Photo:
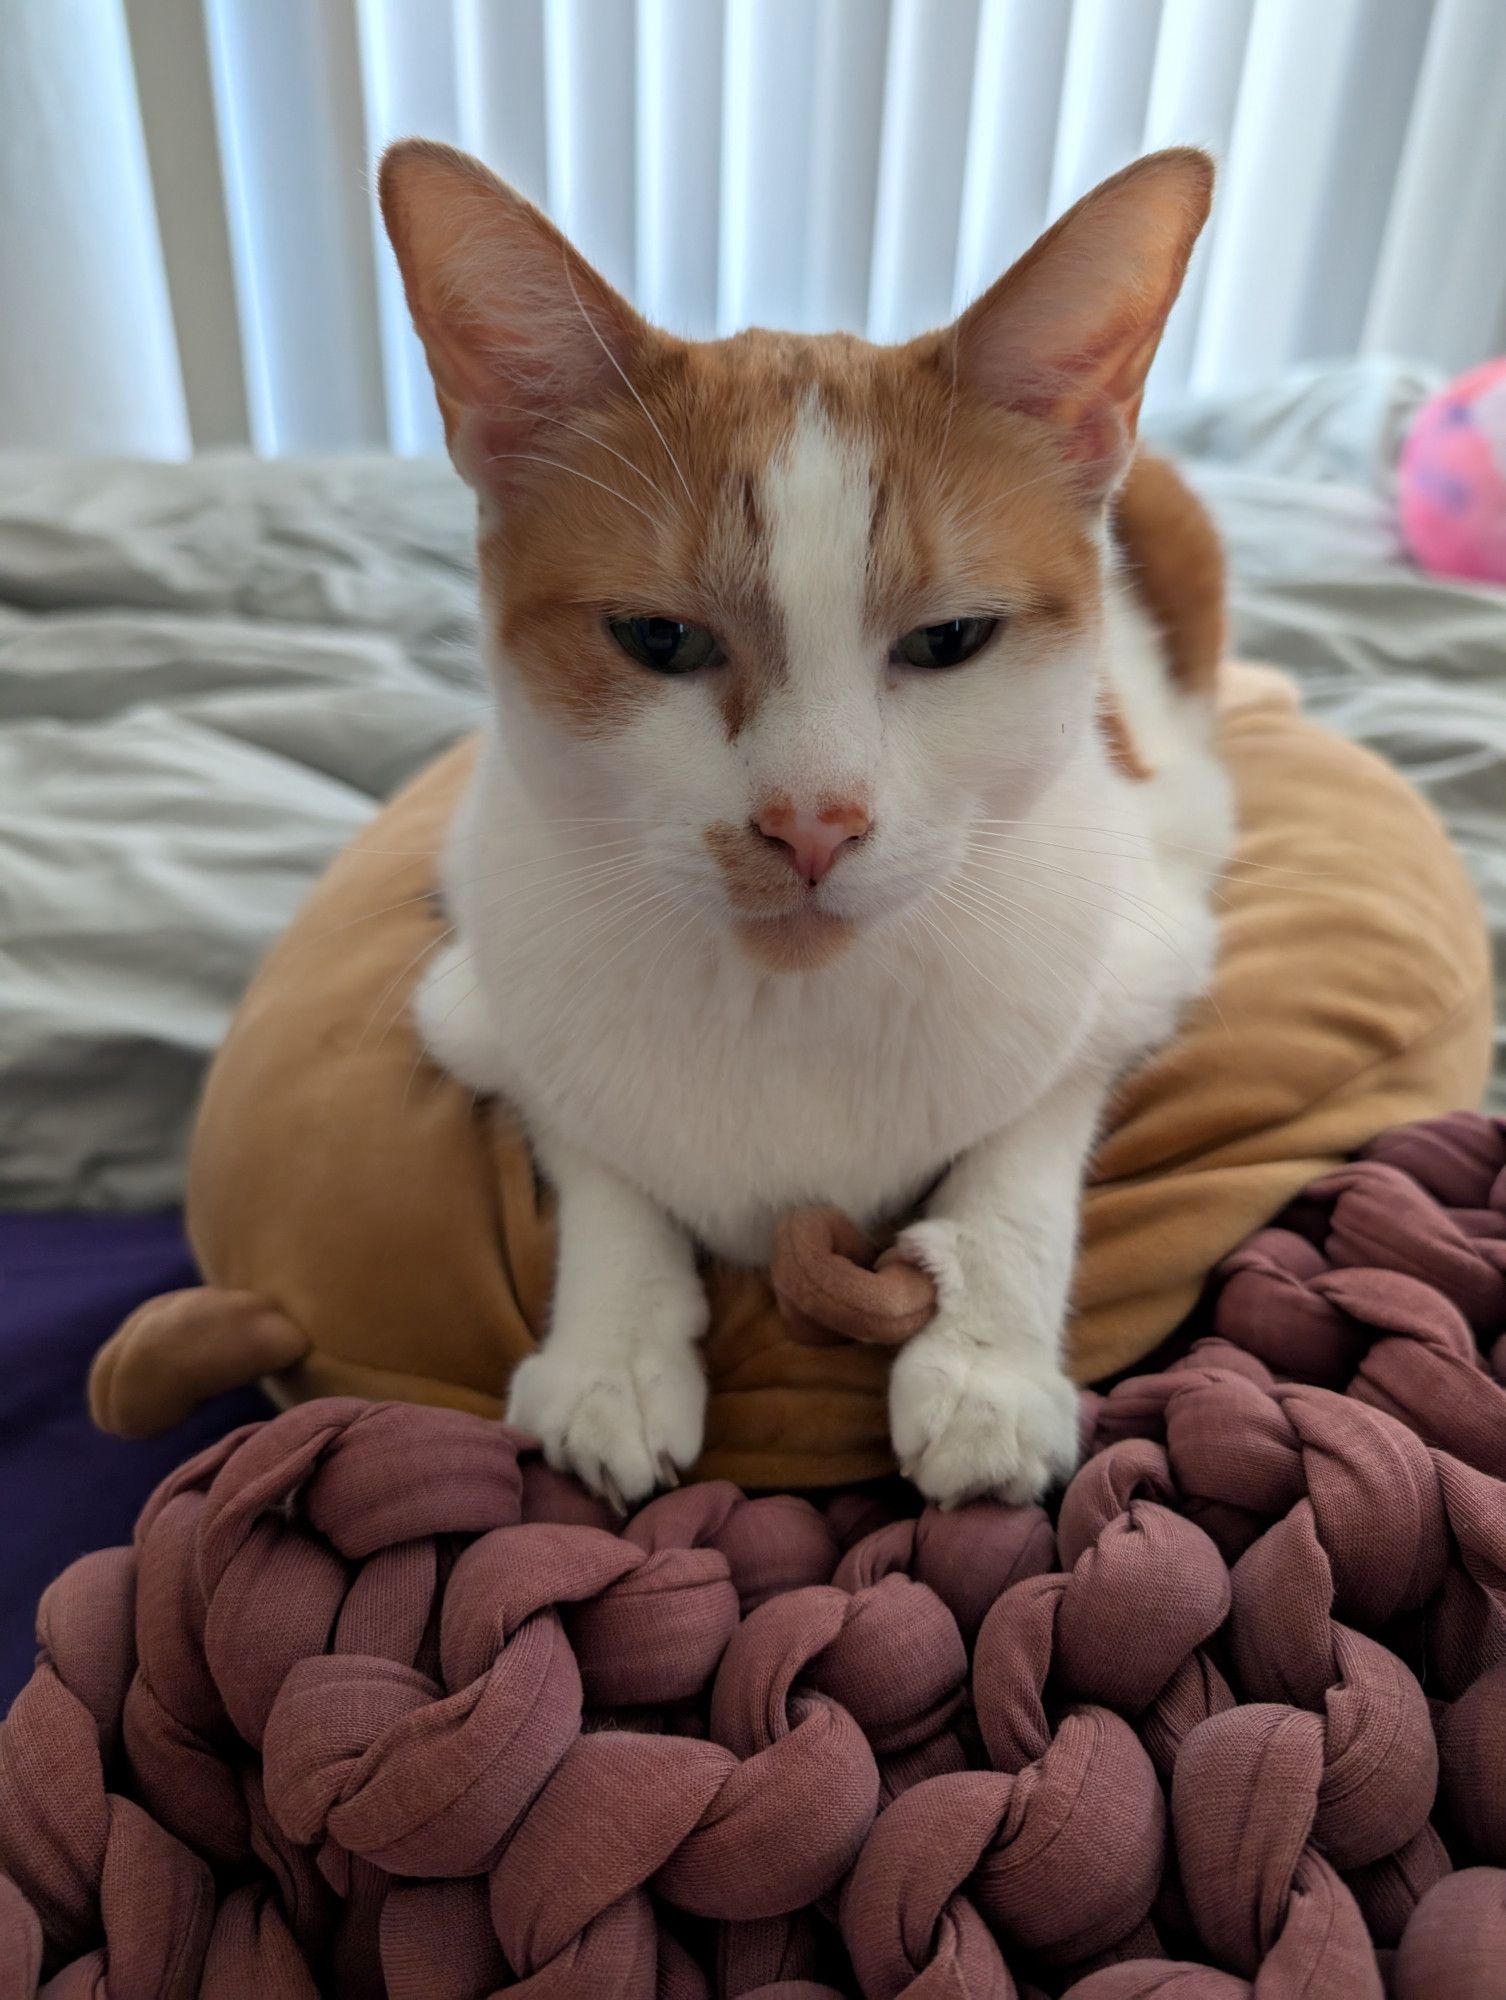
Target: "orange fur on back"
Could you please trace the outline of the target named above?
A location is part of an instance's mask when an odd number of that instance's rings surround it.
[[[1124,561],[1125,575],[1162,635],[1171,679],[1186,691],[1213,693],[1226,641],[1225,569],[1222,545],[1205,507],[1170,463],[1142,449],[1137,453],[1113,506],[1113,531]]]

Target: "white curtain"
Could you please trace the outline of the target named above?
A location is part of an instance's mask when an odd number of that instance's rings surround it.
[[[1180,141],[1209,145],[1223,165],[1218,206],[1153,375],[1153,397],[1240,388],[1307,358],[1386,350],[1457,369],[1506,346],[1506,0],[0,0],[0,445],[167,454],[230,443],[270,453],[439,447],[438,421],[371,199],[371,160],[392,136],[417,131],[466,145],[546,206],[593,260],[662,324],[701,336],[757,322],[900,338],[947,317],[999,272],[1064,205],[1140,151]]]

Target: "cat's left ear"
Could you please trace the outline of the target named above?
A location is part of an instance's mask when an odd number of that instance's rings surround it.
[[[963,313],[952,330],[957,380],[988,400],[1044,420],[1058,430],[1067,455],[1080,467],[1086,487],[1097,494],[1107,490],[1125,463],[1134,436],[1145,380],[1211,202],[1214,164],[1196,148],[1177,148],[1144,157],[1092,190],[1061,218],[992,288]]]
[[[506,486],[508,465],[543,450],[552,427],[619,394],[649,346],[664,339],[606,282],[542,213],[474,158],[433,141],[404,140],[390,147],[381,161],[379,184],[383,217],[399,264],[413,323],[426,352],[452,457],[472,486],[493,491]]]

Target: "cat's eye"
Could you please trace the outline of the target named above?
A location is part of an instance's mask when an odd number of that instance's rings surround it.
[[[946,668],[961,664],[976,655],[995,633],[1000,623],[998,617],[964,617],[915,628],[903,635],[896,646],[899,656],[908,663],[922,668]]]
[[[614,640],[632,658],[659,673],[684,674],[711,663],[719,655],[716,637],[703,627],[660,616],[632,616],[608,619],[608,628]]]

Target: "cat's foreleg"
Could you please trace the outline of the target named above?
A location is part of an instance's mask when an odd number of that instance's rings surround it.
[[[536,1152],[558,1193],[558,1259],[550,1329],[542,1349],[523,1363],[512,1378],[508,1420],[541,1438],[549,1463],[574,1474],[620,1508],[643,1499],[693,1463],[701,1450],[707,1389],[697,1344],[706,1330],[708,1309],[690,1238],[637,1188],[587,1155],[535,1131]]]
[[[1011,1128],[982,1142],[956,1162],[929,1205],[926,1217],[901,1233],[902,1253],[933,1274],[939,1307],[931,1326],[903,1347],[892,1369],[890,1393],[891,1438],[901,1466],[927,1497],[947,1507],[986,1495],[1017,1503],[1032,1500],[1073,1471],[1078,1453],[1077,1397],[1063,1369],[1061,1346],[1075,1256],[1082,1179],[1106,1093],[1101,1077],[1065,1079]]]

